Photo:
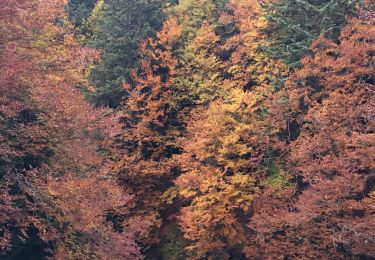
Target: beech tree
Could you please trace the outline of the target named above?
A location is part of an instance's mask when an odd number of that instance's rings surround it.
[[[126,257],[139,258],[140,254],[134,239],[139,226],[129,224],[127,230],[121,233],[116,231],[107,217],[108,213],[119,214],[127,209],[126,204],[130,197],[119,188],[109,173],[111,167],[97,151],[108,145],[107,139],[96,138],[100,134],[109,136],[111,124],[116,124],[116,120],[108,116],[104,124],[101,114],[105,111],[95,109],[87,103],[78,87],[83,86],[89,87],[84,77],[87,66],[97,57],[96,52],[82,47],[76,42],[71,32],[71,27],[66,21],[63,1],[41,1],[36,4],[28,1],[5,1],[2,5],[1,27],[5,29],[1,33],[1,63],[2,73],[0,82],[1,100],[1,152],[1,243],[2,253],[9,257],[23,257],[31,253],[26,250],[31,250],[41,258],[53,255],[60,258],[118,257]],[[112,247],[111,251],[107,250],[108,245]],[[125,245],[128,251],[122,251]]]
[[[260,7],[256,1],[231,1],[229,6],[230,12],[222,15],[221,24],[235,23],[240,32],[229,38],[222,47],[225,50],[232,50],[229,58],[222,66],[218,66],[216,73],[224,73],[228,74],[227,78],[221,80],[221,87],[217,86],[216,99],[205,107],[199,107],[192,112],[192,118],[187,126],[188,134],[181,140],[184,153],[176,157],[180,163],[183,173],[176,181],[181,196],[190,202],[189,206],[182,209],[179,221],[186,238],[194,242],[188,248],[193,250],[197,259],[210,256],[216,258],[219,254],[225,257],[241,257],[241,247],[248,242],[250,231],[243,220],[248,218],[252,213],[252,204],[256,196],[257,191],[256,180],[266,174],[268,150],[271,150],[272,130],[267,127],[264,112],[265,100],[277,90],[276,78],[282,79],[286,70],[281,62],[270,59],[258,48],[260,44],[266,44],[266,35],[261,31],[267,24]],[[196,87],[198,92],[206,87],[203,79]],[[216,39],[210,36],[205,39]]]
[[[221,86],[223,71],[224,66],[220,62],[218,54],[219,50],[219,42],[220,38],[215,32],[213,27],[207,23],[204,23],[200,29],[196,31],[196,36],[183,47],[178,56],[178,68],[174,80],[173,79],[175,87],[178,91],[175,98],[180,111],[184,109],[189,110],[197,106],[207,105],[216,98],[225,94],[225,93]]]
[[[117,167],[122,185],[135,198],[134,202],[133,217],[142,219],[143,223],[149,223],[149,232],[142,233],[138,240],[145,244],[152,244],[158,241],[157,230],[160,226],[161,220],[158,212],[161,207],[161,195],[169,187],[175,173],[171,159],[172,154],[179,152],[179,148],[175,140],[179,130],[179,123],[176,119],[176,113],[171,96],[175,93],[170,82],[174,75],[177,62],[172,54],[174,46],[179,39],[181,31],[176,18],[172,17],[166,20],[161,31],[157,34],[156,38],[151,38],[140,44],[140,50],[143,56],[141,73],[133,72],[133,79],[137,84],[133,90],[128,83],[123,84],[125,88],[130,91],[129,97],[126,102],[121,120],[124,127],[123,131],[117,142],[122,151],[120,160]]]
[[[374,77],[373,62],[374,16],[367,11],[365,16],[362,11],[358,18],[353,18],[342,31],[339,44],[321,37],[312,44],[314,55],[304,58],[302,62],[303,66],[288,81],[282,95],[275,106],[273,117],[277,116],[280,110],[285,117],[293,118],[302,128],[296,140],[291,143],[290,162],[299,184],[294,190],[290,189],[268,206],[266,201],[272,201],[266,196],[259,205],[260,212],[252,218],[250,223],[257,232],[258,241],[248,248],[248,256],[257,255],[256,247],[260,246],[258,253],[274,257],[281,255],[294,258],[331,258],[341,259],[373,256],[374,232],[370,227],[373,223],[373,167],[373,132],[368,130],[373,127],[373,109],[371,105],[373,98]],[[275,212],[270,209],[277,207],[277,218],[273,217]],[[293,198],[287,201],[286,196]]]
[[[185,40],[190,40],[195,37],[195,34],[197,31],[205,22],[209,24],[215,23],[223,10],[226,0],[179,0],[176,4],[167,6],[167,13],[172,15],[178,17],[183,29],[183,35]]]
[[[372,1],[174,0],[106,0],[92,1],[2,0],[0,7],[0,258],[115,259],[329,259],[371,259],[375,256],[374,209],[375,205],[374,66],[375,14]]]

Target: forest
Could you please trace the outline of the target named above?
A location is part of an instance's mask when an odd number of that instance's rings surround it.
[[[273,260],[338,259],[375,260],[375,0],[0,0],[0,259],[9,260],[73,259],[134,260]]]

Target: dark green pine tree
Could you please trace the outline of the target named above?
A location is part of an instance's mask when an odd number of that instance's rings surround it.
[[[84,22],[90,15],[97,1],[98,0],[69,0],[67,7],[67,12],[69,16],[70,21],[77,27],[80,28]]]
[[[270,40],[273,44],[267,48],[271,55],[283,60],[288,65],[292,68],[299,67],[301,58],[310,53],[310,46],[313,40],[322,34],[329,39],[337,39],[341,29],[346,23],[346,17],[353,15],[355,12],[358,0],[280,0],[264,6],[267,10],[267,17],[270,24],[269,30]]]
[[[94,67],[90,73],[89,78],[97,90],[95,94],[90,94],[90,98],[94,104],[102,106],[117,107],[126,94],[122,87],[124,81],[131,82],[130,71],[138,66],[140,59],[138,48],[139,42],[148,37],[153,35],[161,28],[163,20],[163,0],[99,0],[96,5],[86,23],[86,30],[90,32],[86,39],[88,46],[100,49],[102,53],[101,62]]]

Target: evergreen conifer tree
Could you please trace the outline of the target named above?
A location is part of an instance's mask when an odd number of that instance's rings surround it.
[[[162,8],[164,3],[160,0],[109,0],[105,1],[99,0],[91,15],[88,19],[86,25],[91,34],[87,40],[89,46],[100,49],[102,53],[102,58],[100,63],[95,66],[91,72],[89,77],[91,81],[96,87],[96,93],[90,96],[95,105],[103,105],[113,107],[117,107],[126,93],[121,86],[124,81],[128,82],[131,80],[130,71],[139,65],[140,55],[138,49],[138,44],[146,38],[152,35],[161,28],[163,17]]]
[[[68,4],[66,8],[70,20],[75,26],[80,27],[84,22],[90,15],[92,10],[95,6],[96,0],[69,0]]]
[[[292,68],[300,65],[301,58],[310,53],[310,46],[313,40],[322,34],[329,39],[337,39],[339,35],[341,27],[346,24],[346,17],[354,14],[358,0],[281,0],[268,4],[264,4],[268,11],[267,15],[270,25],[269,32],[273,45],[266,49],[274,56],[281,59]]]

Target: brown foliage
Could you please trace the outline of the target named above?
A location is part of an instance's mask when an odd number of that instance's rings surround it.
[[[285,121],[294,120],[302,127],[297,139],[291,143],[289,160],[298,184],[295,191],[288,190],[277,199],[268,199],[277,196],[264,193],[264,198],[250,224],[256,231],[257,245],[247,247],[247,256],[264,255],[271,259],[282,256],[300,259],[309,259],[324,258],[329,259],[369,257],[374,255],[374,218],[373,197],[365,187],[374,172],[374,110],[372,105],[374,101],[374,56],[375,22],[373,18],[366,19],[361,18],[351,19],[349,26],[343,29],[339,45],[323,38],[316,40],[312,46],[315,55],[303,59],[303,67],[290,78],[272,113],[274,120],[281,116]]]
[[[170,159],[173,153],[178,152],[178,147],[175,141],[175,137],[178,133],[175,117],[171,96],[173,92],[171,79],[174,75],[177,61],[172,55],[172,51],[181,33],[181,29],[177,23],[177,19],[172,17],[164,23],[163,29],[158,33],[156,38],[151,38],[139,45],[143,58],[141,70],[139,74],[133,71],[133,79],[137,84],[133,89],[129,89],[128,83],[123,86],[129,90],[129,97],[124,104],[122,120],[124,129],[116,144],[122,149],[120,161],[117,167],[120,175],[121,183],[128,193],[134,196],[134,206],[131,219],[141,219],[147,228],[137,237],[142,243],[149,244],[157,242],[157,230],[161,223],[159,212],[161,208],[161,194],[170,186],[173,175],[173,165]]]
[[[0,78],[0,130],[1,180],[0,225],[1,234],[0,243],[3,254],[27,242],[30,228],[37,228],[37,237],[32,237],[45,251],[50,248],[57,257],[71,259],[75,258],[108,257],[140,258],[139,250],[134,241],[135,230],[139,227],[135,224],[131,225],[122,233],[116,232],[107,218],[108,214],[120,214],[127,210],[127,203],[130,198],[117,185],[109,174],[112,165],[96,152],[100,149],[108,149],[108,140],[102,137],[110,134],[109,128],[116,122],[111,116],[103,117],[104,110],[95,109],[86,102],[78,86],[88,86],[84,78],[87,65],[98,57],[96,52],[82,47],[76,42],[64,13],[64,1],[16,1],[8,0],[1,2],[1,14],[0,23],[2,28],[0,38],[2,49],[0,53],[0,65],[2,72]],[[55,247],[47,248],[47,242],[55,242]]]

